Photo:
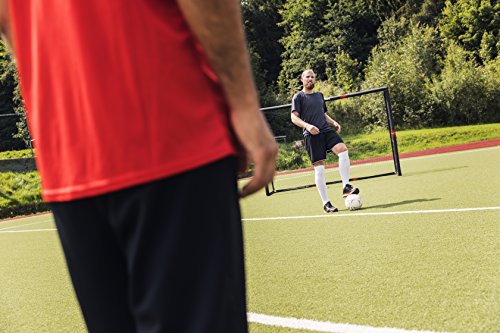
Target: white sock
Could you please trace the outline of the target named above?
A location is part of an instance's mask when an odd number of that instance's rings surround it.
[[[344,188],[349,182],[350,174],[350,162],[349,158],[348,151],[343,152],[338,154],[339,162],[339,171],[343,185]]]
[[[323,202],[324,206],[329,200],[327,193],[327,190],[325,176],[325,167],[324,165],[314,166],[315,174],[315,180],[316,186]]]

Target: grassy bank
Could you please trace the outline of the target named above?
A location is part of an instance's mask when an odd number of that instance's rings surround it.
[[[400,153],[479,141],[491,139],[500,138],[500,124],[487,124],[482,125],[402,131],[397,133],[397,139]],[[46,210],[46,206],[42,202],[40,194],[40,180],[36,171],[8,172],[0,170],[0,218],[4,218]],[[390,155],[391,149],[388,132],[384,131],[365,135],[347,136],[343,138],[349,148],[351,160],[356,160],[373,157]],[[310,162],[304,149],[294,149],[292,143],[280,145],[278,166],[279,170],[290,170],[310,166]],[[0,153],[0,160],[31,157],[31,150],[27,149],[21,151]],[[333,163],[338,159],[330,153],[326,162]]]
[[[0,218],[6,218],[20,215],[24,215],[48,210],[42,200],[40,192],[40,180],[37,171],[29,171],[27,172],[4,172],[0,173]]]
[[[498,138],[500,138],[500,123],[492,124],[430,129],[412,130],[402,131],[397,133],[398,148],[400,153],[415,151],[480,141]],[[386,131],[368,134],[364,134],[342,137],[348,147],[351,160],[359,160],[373,157],[386,156],[391,154],[391,147],[389,133]],[[293,143],[289,143],[280,145],[278,165],[278,170],[291,170],[311,166],[305,149],[293,149]],[[337,161],[337,157],[332,154],[328,154],[327,159],[327,163],[333,163]]]

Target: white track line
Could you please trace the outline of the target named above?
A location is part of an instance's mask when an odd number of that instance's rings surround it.
[[[4,231],[0,231],[0,235],[2,233],[21,233],[38,232],[55,231],[58,229],[50,228],[52,229],[38,229],[20,230],[14,230]]]
[[[30,223],[18,225],[2,228],[0,228],[0,231],[3,230],[18,228],[31,225],[43,223],[53,221],[50,219],[46,219],[48,220],[44,220]]]
[[[309,331],[322,332],[345,333],[436,333],[433,331],[407,330],[398,328],[376,327],[348,324],[344,324],[312,320],[283,317],[278,317],[254,313],[247,313],[248,321],[251,322],[271,326],[276,326],[295,329],[300,329]]]
[[[436,213],[449,213],[462,212],[475,211],[496,210],[500,210],[500,206],[496,206],[494,207],[486,207],[470,208],[450,209],[428,210],[401,211],[391,212],[384,212],[362,213],[352,213],[320,215],[300,216],[286,216],[274,217],[252,218],[247,218],[241,219],[244,221],[255,221],[276,220],[299,219],[306,219],[329,218],[341,218],[348,217],[365,216],[394,215],[413,214]]]

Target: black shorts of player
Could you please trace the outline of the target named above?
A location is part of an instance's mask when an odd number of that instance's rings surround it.
[[[317,162],[325,160],[327,152],[331,150],[336,144],[344,142],[334,130],[321,132],[316,135],[309,135],[304,138],[306,150],[307,150],[310,159],[313,164]]]
[[[91,198],[62,203],[49,203],[54,215],[73,285],[89,332],[133,332],[150,333],[154,332],[231,333],[247,332],[242,234],[236,176],[237,164],[235,158],[226,158],[197,169],[164,179]]]

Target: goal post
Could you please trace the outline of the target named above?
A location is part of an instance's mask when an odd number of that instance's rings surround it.
[[[391,143],[392,157],[394,164],[394,171],[390,172],[351,178],[350,181],[354,181],[394,175],[402,176],[402,174],[399,157],[397,141],[390,99],[389,92],[387,87],[382,87],[356,92],[325,98],[325,102],[330,102],[338,100],[360,96],[375,93],[383,93],[384,103],[387,119],[387,126]],[[267,197],[275,193],[315,187],[315,184],[311,184],[292,187],[280,188],[275,187],[274,181],[266,185],[265,190]],[[282,109],[290,108],[292,104],[281,105],[261,108],[261,111],[265,112]],[[326,182],[327,185],[341,183],[340,179],[335,181]]]

